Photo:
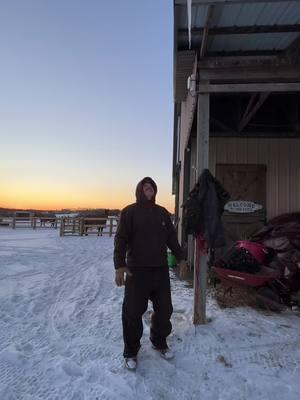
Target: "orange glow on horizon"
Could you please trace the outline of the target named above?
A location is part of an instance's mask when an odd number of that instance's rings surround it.
[[[8,208],[21,209],[56,210],[67,209],[101,208],[116,209],[122,209],[127,205],[135,202],[135,183],[130,184],[113,180],[99,183],[97,180],[82,183],[69,179],[67,182],[58,176],[56,182],[53,178],[45,177],[46,178],[34,177],[20,178],[12,180],[4,177],[3,184],[5,191],[0,193],[0,207]],[[158,191],[156,202],[172,213],[174,212],[174,196],[171,195],[169,189],[162,186]]]
[[[0,207],[6,208],[21,209],[55,210],[68,209],[102,208],[115,209],[122,209],[127,205],[135,202],[135,197],[128,191],[120,190],[107,194],[97,190],[78,193],[78,187],[77,192],[67,191],[55,191],[55,192],[42,190],[42,192],[35,189],[29,191],[27,187],[25,191],[18,191],[13,190],[0,197]],[[174,212],[174,199],[172,195],[160,197],[158,193],[157,199],[157,203],[167,209],[172,213]]]

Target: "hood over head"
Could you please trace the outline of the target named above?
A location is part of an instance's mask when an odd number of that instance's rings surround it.
[[[152,178],[148,177],[144,177],[137,185],[136,190],[136,198],[137,202],[141,203],[142,202],[147,204],[148,203],[153,204],[155,203],[155,199],[157,192],[157,186],[155,182]],[[145,183],[150,183],[154,190],[154,195],[152,199],[153,200],[148,200],[145,196],[143,190],[143,184]]]

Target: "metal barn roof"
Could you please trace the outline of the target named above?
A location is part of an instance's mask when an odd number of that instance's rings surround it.
[[[192,3],[191,26],[192,30],[192,48],[198,46],[201,42],[202,34],[206,23],[209,7],[214,7],[213,14],[209,24],[209,40],[207,46],[207,52],[223,52],[259,50],[282,50],[288,47],[300,34],[300,1],[262,2],[252,2],[222,3],[200,4],[195,0]],[[186,2],[178,0],[174,3],[176,7],[178,35],[178,47],[184,49],[188,49],[188,23]],[[241,27],[247,32],[247,27],[252,27],[253,33],[247,33],[242,33],[243,29],[236,29]],[[219,29],[222,28],[235,28],[236,34],[230,34],[230,29]],[[263,27],[262,33],[255,33],[255,28],[259,29],[259,27]],[[273,31],[268,32],[268,27],[274,27]],[[275,32],[282,26],[283,32]],[[285,32],[290,29],[291,31],[295,28],[296,32]]]
[[[266,1],[260,0],[174,0],[174,52],[175,101],[183,101],[187,92],[185,87],[186,79],[190,75],[192,67],[192,61],[196,53],[201,61],[211,58],[209,57],[270,56],[279,56],[286,59],[296,47],[298,62],[300,57],[298,49],[300,45],[300,0],[270,0]],[[188,19],[188,4],[191,1],[191,12],[190,25]],[[192,35],[189,42],[189,31]]]

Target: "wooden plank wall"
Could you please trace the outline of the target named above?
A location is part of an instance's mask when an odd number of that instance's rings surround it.
[[[211,172],[215,175],[215,167],[217,163],[242,164],[265,164],[267,167],[267,218],[269,219],[275,216],[288,212],[300,211],[300,139],[290,138],[278,138],[274,139],[264,138],[210,138],[209,167]]]

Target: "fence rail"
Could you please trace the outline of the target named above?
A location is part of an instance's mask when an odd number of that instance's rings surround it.
[[[71,235],[78,235],[80,236],[92,234],[97,234],[98,236],[107,235],[112,236],[116,231],[119,218],[117,217],[98,217],[100,218],[92,217],[10,217],[0,216],[0,227],[9,227],[13,229],[20,228],[30,228],[34,229],[41,228],[50,228],[55,229],[59,228],[60,236]]]
[[[56,229],[58,227],[61,218],[55,217],[17,217],[13,216],[13,217],[0,216],[0,227],[2,226],[6,226],[10,227],[14,229],[21,227],[27,228],[29,227],[34,229],[39,228],[47,228],[51,227]]]
[[[60,226],[60,236],[69,235],[76,235],[76,234],[81,236],[91,234],[96,234],[99,236],[107,235],[111,236],[115,233],[117,226],[118,221],[118,217],[98,217],[100,218],[92,217],[81,217],[77,218],[62,218]]]

